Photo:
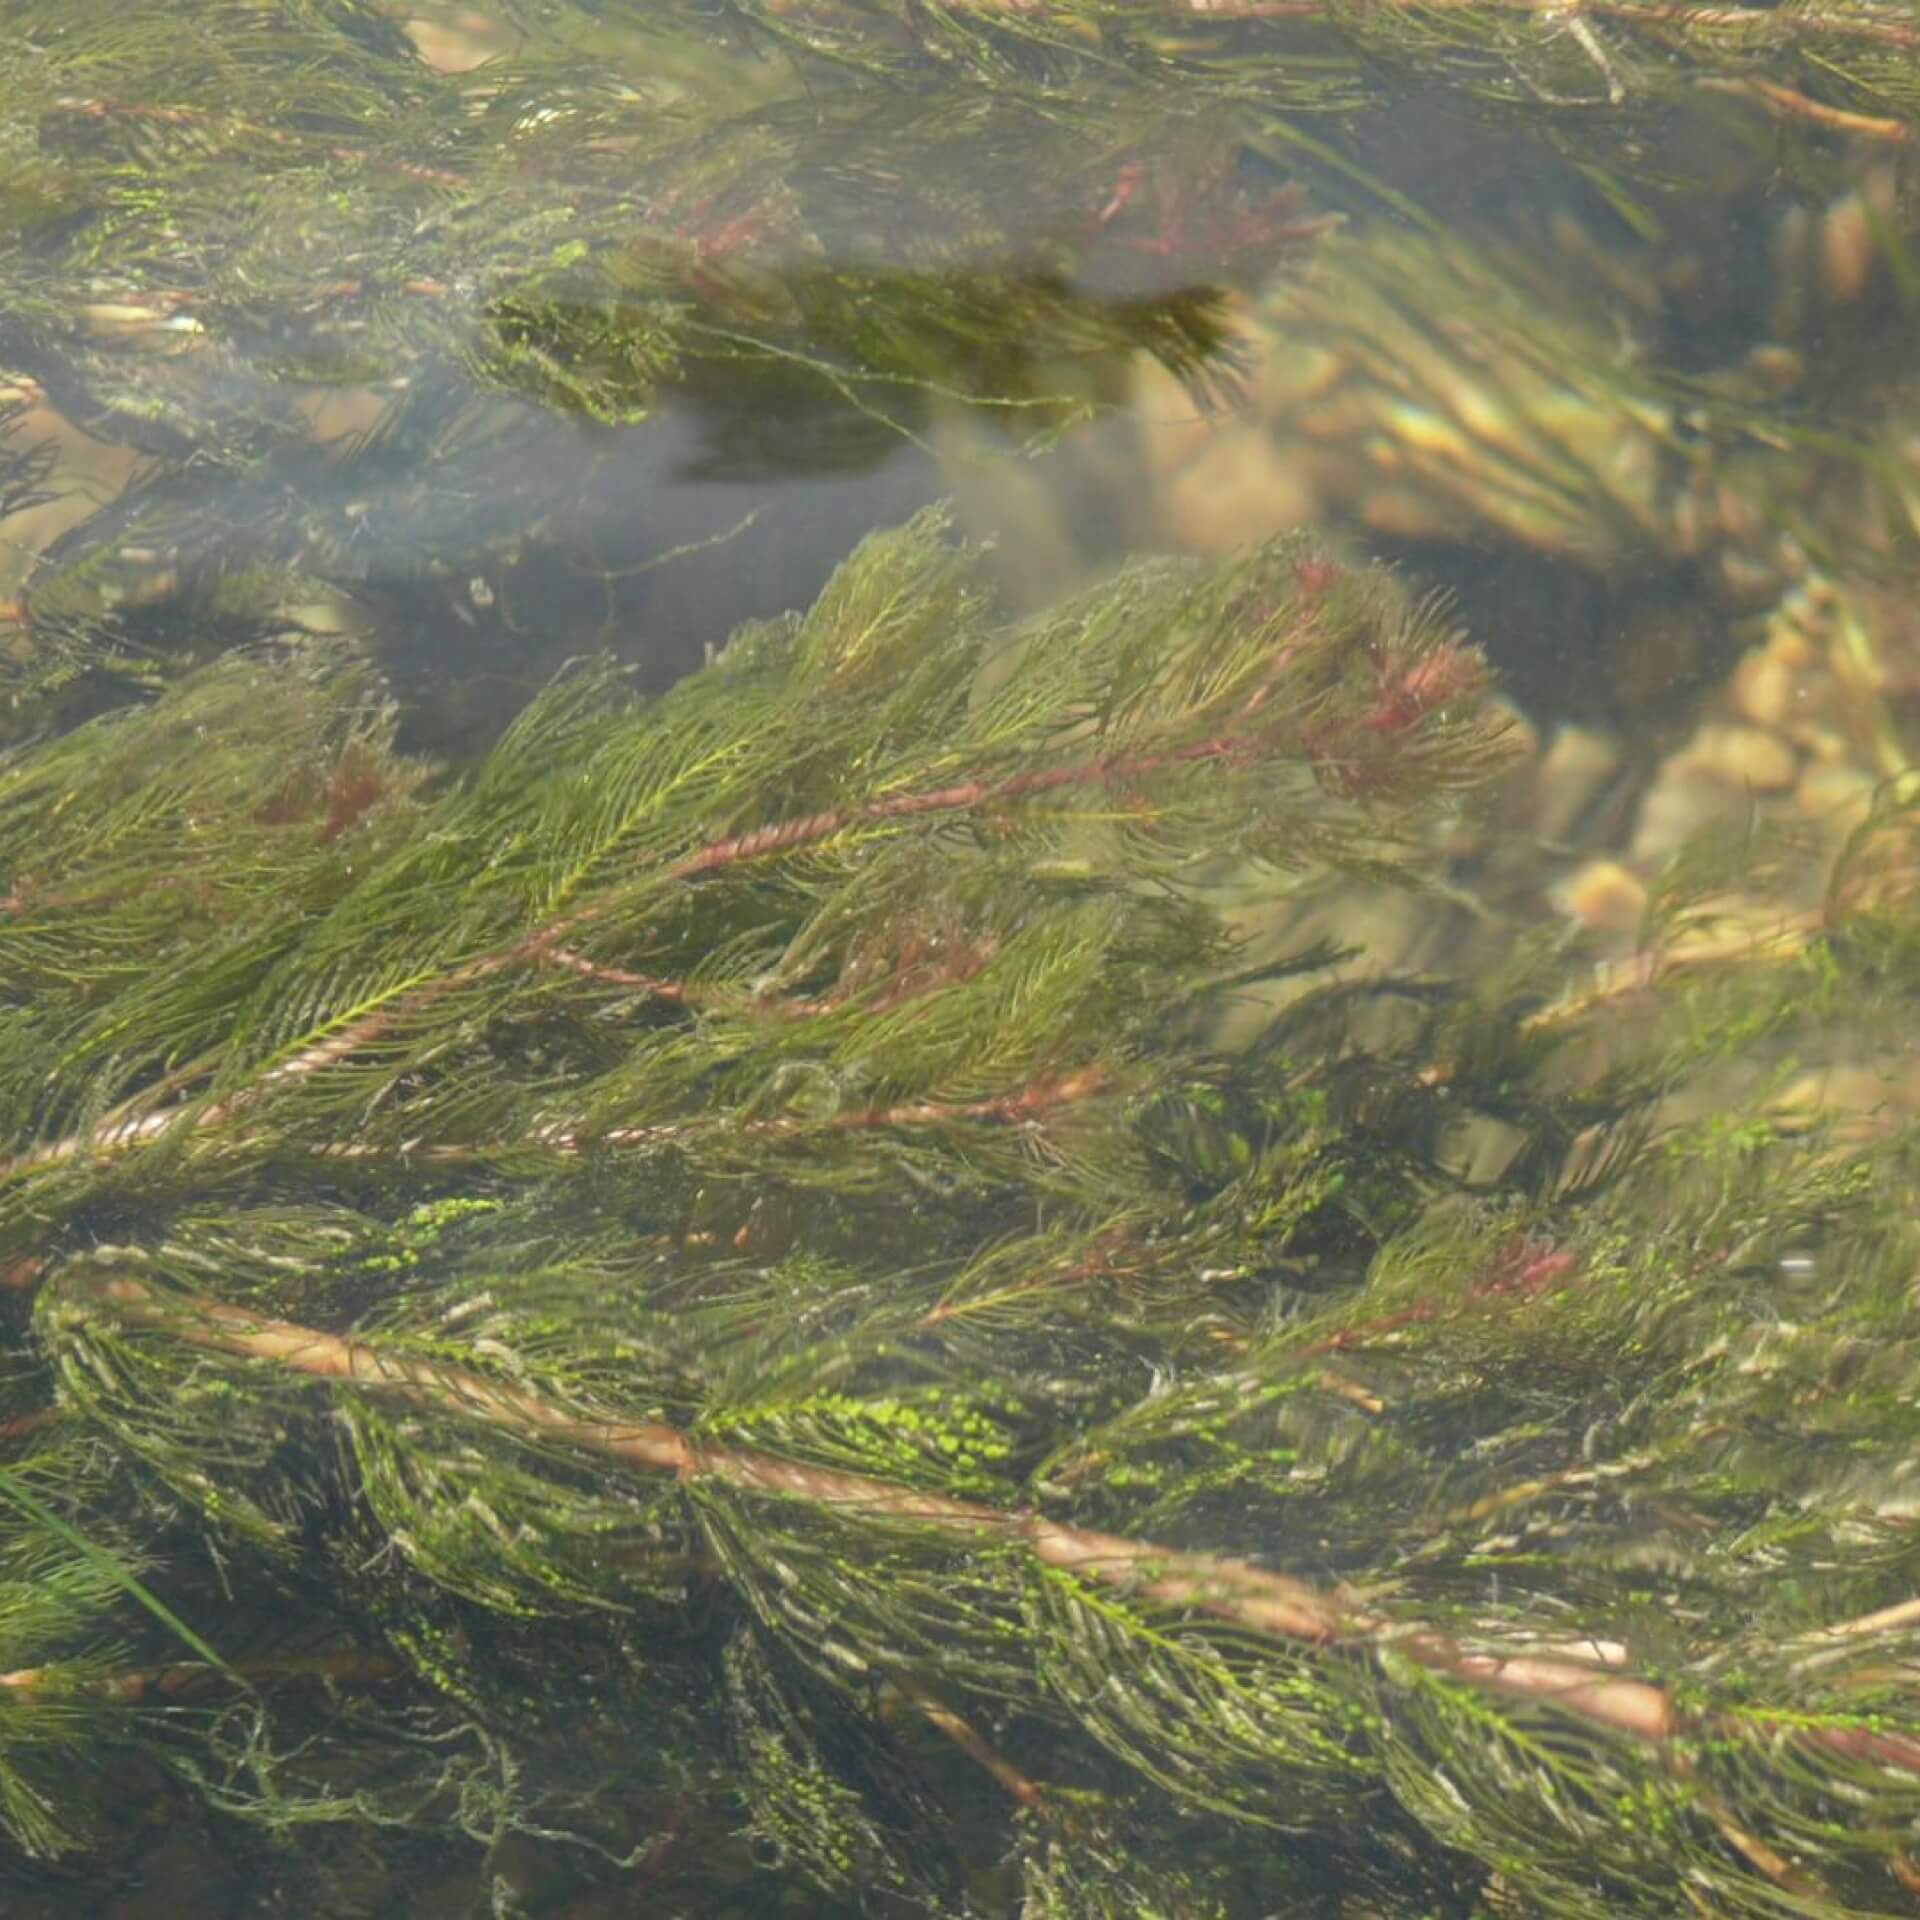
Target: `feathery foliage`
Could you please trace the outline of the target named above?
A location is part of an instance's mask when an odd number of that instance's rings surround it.
[[[1848,1153],[1769,1133],[1636,1131],[1635,1117],[1741,1044],[1832,1045],[1905,998],[1878,956],[1912,909],[1887,862],[1799,955],[1657,992],[1625,1059],[1600,1083],[1554,1072],[1615,1010],[1571,1001],[1547,1020],[1461,987],[1392,1012],[1401,985],[1306,984],[1252,1045],[1220,1054],[1212,1025],[1253,984],[1204,882],[1226,854],[1308,894],[1329,868],[1417,883],[1422,823],[1501,763],[1472,656],[1385,583],[1286,542],[1227,567],[1147,564],[1010,629],[936,518],[869,540],[806,617],[743,632],[712,667],[652,702],[593,665],[560,680],[466,779],[422,788],[365,673],[311,644],[237,655],[6,765],[5,1052],[13,1130],[0,1175],[0,1256],[20,1295],[6,1804],[17,1842],[45,1852],[87,1831],[74,1757],[118,1744],[289,1836],[357,1818],[579,1843],[576,1871],[668,1876],[697,1905],[752,1870],[731,1829],[825,1896],[951,1910],[1241,1912],[1254,1897],[1466,1911],[1493,1891],[1559,1913],[1662,1909],[1677,1866],[1721,1911],[1876,1910],[1920,1791],[1903,1662],[1915,1568],[1899,1515],[1911,1437],[1905,1132]],[[1449,1174],[1445,1129],[1483,1110],[1536,1137],[1492,1190]]]
[[[1907,8],[1054,0],[501,0],[481,67],[433,67],[388,10],[354,0],[20,1],[0,42],[0,515],[59,504],[45,410],[132,457],[124,488],[33,558],[5,620],[0,816],[0,1870],[13,1896],[134,1860],[159,1808],[305,1910],[666,1911],[1078,1916],[1898,1913],[1920,1883],[1913,1126],[1897,1094],[1851,1134],[1766,1096],[1801,1063],[1876,1061],[1914,1018],[1914,802],[1891,662],[1850,641],[1886,784],[1802,907],[1741,933],[1739,886],[1777,856],[1763,832],[1683,851],[1654,888],[1634,968],[1589,986],[1537,931],[1484,977],[1435,978],[1351,952],[1329,898],[1463,910],[1434,849],[1477,818],[1515,754],[1483,664],[1442,607],[1303,534],[1218,562],[1139,559],[1019,611],[937,510],[868,536],[800,613],[749,619],[711,659],[650,594],[705,560],[743,573],[764,501],[684,526],[665,481],[875,476],[968,416],[1025,455],[1112,401],[1145,357],[1211,404],[1240,394],[1234,316],[1255,304],[1327,356],[1371,470],[1427,516],[1412,536],[1700,579],[1730,604],[1815,554],[1898,599],[1919,520],[1896,395],[1912,354],[1902,181],[1844,201],[1879,297],[1848,304],[1849,255],[1729,367],[1668,285],[1701,144],[1730,159],[1713,216],[1759,171],[1829,194],[1848,154],[1912,145],[1920,23]],[[424,758],[410,680],[463,632],[512,681],[453,770]],[[1896,342],[1885,380],[1849,383],[1822,342],[1857,327]],[[1473,239],[1490,202],[1557,254]],[[1356,194],[1396,223],[1315,245]],[[1250,941],[1229,895],[1252,879],[1275,937]],[[1560,233],[1561,196],[1606,226],[1610,252]]]

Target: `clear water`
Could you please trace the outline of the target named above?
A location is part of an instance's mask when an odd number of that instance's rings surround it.
[[[1258,872],[1210,876],[1258,958],[1322,938],[1429,983],[1499,967],[1518,940],[1564,940],[1572,979],[1616,980],[1643,955],[1650,901],[1691,835],[1776,828],[1798,848],[1739,903],[1751,920],[1802,916],[1874,792],[1908,773],[1920,648],[1908,607],[1920,497],[1913,391],[1912,127],[1874,104],[1753,90],[1745,69],[1575,6],[1389,30],[1344,9],[860,4],[339,6],[170,0],[164,4],[1,7],[0,359],[16,488],[0,521],[0,744],[13,749],[157,692],[230,643],[299,632],[367,647],[403,704],[403,742],[456,768],[477,757],[565,662],[608,650],[657,690],[708,660],[738,625],[806,606],[864,534],[949,498],[1012,609],[1036,610],[1146,554],[1224,555],[1304,524],[1342,557],[1388,561],[1490,657],[1520,745],[1505,780],[1449,821],[1432,849],[1442,891],[1419,899],[1361,888],[1271,913]],[[117,1835],[106,1867],[17,1868],[19,1913],[160,1913],[301,1911],[297,1886],[222,1870],[210,1828]],[[532,1846],[497,1857],[503,1912],[651,1912],[653,1864],[592,1893]],[[1920,1098],[1903,1050],[1895,1062],[1815,1058],[1777,1097],[1845,1125]],[[1434,1150],[1468,1187],[1498,1183],[1521,1141],[1483,1115]],[[470,1867],[441,1861],[407,1879],[408,1913],[483,1911]],[[769,1874],[728,1911],[854,1912]],[[362,1912],[382,1912],[395,1862],[368,1841]],[[1250,998],[1227,1049],[1287,1000]]]

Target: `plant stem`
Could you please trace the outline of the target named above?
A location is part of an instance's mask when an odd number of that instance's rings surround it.
[[[833,1511],[932,1529],[962,1541],[1022,1547],[1042,1565],[1175,1609],[1207,1613],[1270,1638],[1317,1647],[1391,1652],[1487,1693],[1558,1707],[1600,1726],[1657,1745],[1679,1731],[1670,1699],[1660,1687],[1556,1655],[1478,1653],[1429,1626],[1390,1624],[1294,1578],[1231,1557],[1187,1552],[1056,1522],[1030,1510],[1013,1511],[786,1459],[751,1448],[704,1448],[664,1422],[622,1423],[585,1418],[538,1393],[455,1366],[387,1353],[373,1345],[198,1297],[162,1294],[132,1276],[101,1270],[65,1277],[62,1296],[106,1308],[123,1321],[166,1330],[195,1346],[321,1378],[344,1381],[430,1411],[465,1415],[525,1439],[586,1450],[640,1472],[670,1474],[686,1484],[710,1479],[744,1493],[796,1500]]]
[[[367,1684],[401,1676],[407,1670],[392,1656],[349,1649],[327,1652],[238,1663],[225,1669],[196,1664],[177,1664],[125,1670],[77,1681],[56,1667],[33,1667],[0,1674],[1,1698],[24,1699],[76,1692],[127,1704],[156,1699],[177,1699],[207,1685],[261,1684],[302,1679],[320,1679],[335,1684]]]
[[[558,944],[605,917],[609,907],[579,908],[429,980],[396,990],[392,998],[263,1070],[253,1084],[205,1106],[186,1102],[142,1113],[125,1109],[91,1129],[41,1144],[0,1162],[0,1180],[63,1164],[90,1153],[110,1154],[154,1143],[184,1124],[196,1133],[224,1124],[277,1084],[322,1071],[386,1035],[402,1016],[516,965],[562,956],[561,964],[579,965]],[[1018,802],[1072,786],[1140,777],[1175,766],[1234,758],[1258,743],[1218,736],[1158,755],[1091,761],[1016,775],[998,781],[976,780],[783,820],[707,844],[665,870],[668,880],[691,880],[744,862],[819,844],[855,826]],[[1007,1098],[950,1108],[935,1103],[900,1111],[896,1124],[970,1117],[1017,1118],[1034,1104],[1057,1104],[1057,1097],[1030,1099],[1031,1090]],[[890,1124],[880,1116],[847,1116],[840,1124]],[[1086,1075],[1067,1075],[1060,1085],[1077,1086]],[[568,1147],[573,1137],[555,1134]]]

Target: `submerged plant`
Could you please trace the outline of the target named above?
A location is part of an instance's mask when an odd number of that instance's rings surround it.
[[[1903,582],[1914,515],[1898,353],[1877,396],[1818,362],[1827,321],[1905,339],[1912,270],[1894,172],[1796,228],[1795,333],[1712,360],[1681,312],[1676,177],[1704,126],[1831,193],[1836,152],[1912,144],[1914,24],[1897,8],[762,0],[498,6],[488,61],[451,72],[362,0],[20,6],[1,45],[0,515],[56,505],[75,438],[125,455],[124,491],[24,561],[0,646],[0,1796],[9,1912],[145,1874],[168,1822],[192,1834],[189,1870],[290,1910],[1176,1916],[1899,1913],[1920,1893],[1920,1560],[1914,1549],[1914,905]],[[670,481],[879,470],[965,414],[1027,453],[1114,399],[1145,356],[1211,403],[1236,388],[1235,315],[1260,310],[1305,335],[1287,400],[1355,525],[1706,581],[1737,611],[1810,566],[1872,562],[1748,661],[1799,726],[1778,796],[1870,727],[1880,788],[1845,834],[1772,844],[1785,804],[1650,875],[1635,952],[1602,977],[1517,912],[1498,968],[1440,978],[1364,950],[1366,907],[1389,894],[1486,927],[1515,887],[1456,855],[1518,754],[1481,659],[1438,604],[1302,535],[1221,562],[1135,561],[1018,611],[939,511],[866,538],[802,614],[753,621],[663,693],[710,632],[661,618],[642,586],[739,545],[754,518],[679,526]],[[1606,246],[1543,193],[1544,268],[1411,201],[1391,177],[1409,105],[1559,154],[1553,192],[1614,220]],[[453,770],[422,758],[405,673],[485,628],[522,681],[535,643],[578,658]],[[1801,1075],[1865,1065],[1886,1083],[1854,1127],[1807,1114]],[[1311,254],[1337,181],[1399,220]],[[1505,145],[1439,197],[1529,193]]]
[[[1684,914],[1628,998],[1338,977],[1323,946],[1253,968],[1208,903],[1220,859],[1259,862],[1277,893],[1419,883],[1423,823],[1501,764],[1475,658],[1381,580],[1284,543],[1229,567],[1142,566],[1022,627],[1003,623],[935,519],[868,541],[805,618],[742,632],[713,666],[651,704],[592,666],[556,683],[470,776],[436,790],[391,749],[389,713],[363,668],[312,647],[238,655],[5,765],[0,1256],[14,1291],[0,1775],[15,1843],[37,1853],[81,1846],[153,1762],[301,1845],[330,1911],[355,1910],[343,1826],[476,1834],[527,1901],[526,1838],[562,1848],[561,1886],[612,1875],[686,1911],[718,1911],[761,1865],[834,1899],[953,1912],[1475,1911],[1668,1912],[1679,1881],[1718,1911],[1894,1910],[1920,1805],[1920,1725],[1910,1707],[1910,1236],[1904,1127],[1846,1153],[1778,1126],[1649,1130],[1655,1102],[1757,1048],[1836,1047],[1904,1003],[1903,825],[1887,816],[1797,942],[1690,963]],[[1473,1114],[1496,1115],[1527,1140],[1494,1187],[1466,1188],[1445,1142]],[[1289,973],[1296,983],[1251,1046],[1211,1042],[1222,1007]]]

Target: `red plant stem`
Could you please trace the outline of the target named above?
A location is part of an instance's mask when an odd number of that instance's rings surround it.
[[[876,1131],[974,1122],[1012,1126],[1029,1125],[1050,1110],[1098,1095],[1114,1085],[1108,1069],[1096,1064],[1033,1081],[1013,1093],[973,1102],[926,1101],[848,1110],[814,1120],[775,1116],[734,1123],[740,1135],[789,1136],[811,1131]],[[712,1122],[693,1120],[608,1129],[585,1136],[561,1125],[539,1130],[519,1141],[492,1144],[420,1143],[397,1147],[342,1140],[312,1149],[316,1158],[347,1163],[401,1159],[420,1164],[466,1164],[510,1146],[529,1146],[568,1155],[596,1148],[632,1149],[668,1145],[714,1127]],[[175,1122],[181,1110],[169,1110],[139,1123],[86,1138],[72,1137],[0,1164],[0,1177],[92,1150],[156,1138]],[[25,1258],[0,1271],[0,1288],[27,1291],[39,1281],[46,1263]],[[253,1094],[247,1093],[202,1113],[195,1128],[229,1117]]]
[[[0,1420],[0,1445],[8,1444],[31,1436],[61,1422],[66,1417],[60,1408],[51,1406],[34,1409]]]
[[[1088,762],[1012,776],[996,782],[977,780],[821,812],[772,824],[704,847],[669,869],[674,878],[690,878],[746,860],[817,844],[861,824],[876,823],[1021,801],[1073,786],[1136,778],[1179,764],[1190,764],[1223,758],[1243,749],[1244,743],[1211,738],[1165,754]]]
[[[1470,1303],[1500,1298],[1532,1299],[1563,1284],[1574,1272],[1579,1261],[1572,1251],[1525,1240],[1507,1249],[1492,1268],[1475,1279],[1467,1289],[1466,1298]],[[1443,1303],[1426,1298],[1331,1333],[1296,1350],[1301,1357],[1351,1350],[1411,1325],[1430,1323],[1448,1309]]]
[[[1920,134],[1907,122],[1879,116],[1870,116],[1818,101],[1790,87],[1762,79],[1710,76],[1698,82],[1704,89],[1753,98],[1781,117],[1801,120],[1841,133],[1891,144],[1915,144]]]
[[[376,1346],[196,1296],[161,1294],[134,1277],[98,1270],[66,1277],[66,1293],[130,1322],[170,1333],[199,1348],[354,1385],[427,1411],[472,1417],[527,1440],[588,1451],[640,1472],[669,1474],[689,1486],[702,1480],[886,1523],[923,1526],[963,1543],[1021,1548],[1041,1565],[1175,1610],[1208,1614],[1270,1638],[1327,1650],[1395,1656],[1488,1694],[1559,1709],[1600,1728],[1658,1747],[1689,1732],[1665,1690],[1601,1664],[1550,1651],[1503,1654],[1473,1649],[1434,1627],[1390,1622],[1299,1580],[1232,1557],[1192,1552],[1063,1524],[1029,1510],[1010,1510],[742,1448],[702,1446],[664,1422],[621,1423],[584,1417],[536,1392],[445,1363],[386,1353]],[[1879,1766],[1920,1775],[1920,1738],[1870,1726],[1809,1726],[1763,1709],[1711,1716],[1701,1728],[1718,1739],[1768,1727],[1797,1741]],[[334,1660],[363,1675],[366,1655],[263,1666],[266,1672],[327,1671]],[[28,1688],[42,1680],[42,1669],[0,1676],[0,1684]],[[1838,1631],[1857,1634],[1871,1623],[1855,1621]],[[1908,1609],[1887,1616],[1904,1624]]]
[[[337,1063],[385,1034],[404,1013],[534,955],[595,915],[591,911],[570,916],[455,968],[438,979],[398,992],[393,1000],[263,1071],[252,1086],[201,1107],[187,1103],[139,1114],[121,1114],[86,1133],[66,1136],[0,1162],[0,1178],[62,1163],[89,1152],[111,1152],[159,1139],[185,1121],[196,1132],[222,1124],[255,1102],[277,1082],[301,1077]]]
[[[973,1102],[917,1102],[845,1110],[817,1120],[777,1116],[721,1124],[745,1136],[790,1136],[812,1131],[865,1131],[977,1122],[1006,1125],[1025,1125],[1053,1108],[1077,1102],[1107,1090],[1114,1082],[1105,1068],[1092,1065],[1061,1075],[1042,1078],[1011,1094]],[[702,1131],[717,1131],[714,1121],[694,1120],[609,1129],[585,1136],[558,1124],[508,1145],[529,1145],[567,1155],[596,1147],[635,1148],[668,1145]],[[342,1161],[406,1158],[425,1163],[463,1163],[499,1149],[466,1143],[428,1144],[405,1148],[337,1141],[314,1150],[320,1158]]]
[[[878,1522],[925,1527],[962,1543],[1017,1548],[1045,1567],[1173,1609],[1208,1614],[1268,1637],[1319,1648],[1388,1651],[1485,1692],[1561,1708],[1606,1729],[1658,1744],[1679,1731],[1670,1700],[1660,1687],[1551,1654],[1501,1655],[1470,1650],[1437,1629],[1388,1623],[1294,1578],[1230,1557],[1185,1551],[1056,1522],[1030,1510],[1013,1511],[743,1448],[702,1446],[663,1422],[621,1423],[581,1416],[534,1391],[445,1363],[385,1352],[374,1345],[194,1296],[160,1294],[132,1276],[96,1271],[66,1277],[67,1298],[90,1302],[125,1322],[164,1330],[200,1348],[353,1385],[428,1411],[472,1417],[528,1440],[585,1450],[637,1471],[672,1475],[684,1484],[714,1481],[746,1494],[787,1499]]]
[[[539,955],[543,963],[557,966],[592,982],[642,994],[678,1005],[700,1007],[740,1017],[798,1020],[829,1016],[857,1002],[866,988],[845,983],[830,993],[812,997],[783,997],[758,989],[742,989],[724,984],[706,986],[669,977],[646,974],[594,960],[570,948],[553,947]],[[887,989],[866,1003],[867,1013],[885,1012],[971,977],[986,962],[987,951],[969,953],[938,969],[924,967],[897,974]]]
[[[965,1295],[940,1301],[922,1316],[919,1325],[930,1329],[951,1320],[1039,1292],[1053,1293],[1069,1290],[1098,1279],[1115,1277],[1128,1271],[1120,1255],[1132,1247],[1134,1235],[1126,1227],[1102,1234],[1089,1253],[1053,1271],[1040,1267],[983,1295]]]
[[[547,964],[560,967],[595,982],[645,993],[655,998],[684,1004],[695,996],[688,983],[660,976],[644,974],[594,961],[568,948],[554,946],[546,949],[540,957]]]
[[[1050,1811],[1044,1790],[989,1743],[969,1722],[909,1675],[896,1672],[889,1675],[889,1684],[933,1727],[978,1765],[1022,1808],[1031,1812]]]

